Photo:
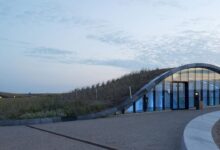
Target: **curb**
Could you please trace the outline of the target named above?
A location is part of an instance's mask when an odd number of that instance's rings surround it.
[[[52,123],[59,122],[61,121],[61,117],[55,117],[51,118],[43,118],[31,119],[15,120],[4,120],[0,121],[0,126],[11,126],[26,125],[39,124]]]
[[[184,130],[184,132],[182,142],[182,150],[219,150],[218,146],[215,143],[212,136],[212,129],[215,124],[220,118],[220,111],[215,111],[217,112],[208,113],[197,117],[188,123]]]
[[[118,109],[114,107],[114,108],[109,109],[101,111],[102,112],[90,113],[92,114],[83,115],[75,117],[60,117],[42,118],[30,119],[12,120],[1,120],[0,123],[0,127],[3,126],[13,126],[26,125],[43,124],[51,123],[62,122],[72,121],[81,120],[85,120],[101,118],[109,116],[109,114],[114,114],[114,112]]]

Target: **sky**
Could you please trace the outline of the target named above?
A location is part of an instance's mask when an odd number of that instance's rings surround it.
[[[31,0],[0,0],[0,91],[24,93],[67,92],[75,89],[117,78],[130,72],[137,71],[144,68],[148,69],[172,67],[176,67],[185,64],[198,62],[201,63],[209,63],[220,66],[220,15],[220,0],[109,0]]]

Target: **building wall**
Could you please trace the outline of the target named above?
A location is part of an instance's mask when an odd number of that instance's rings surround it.
[[[177,72],[173,74],[166,78],[151,89],[146,95],[148,99],[147,107],[147,111],[163,110],[170,109],[182,109],[186,108],[184,100],[188,99],[187,107],[192,108],[195,106],[194,101],[194,93],[197,92],[199,93],[199,96],[202,101],[204,106],[212,106],[220,104],[220,74],[211,70],[204,68],[188,68],[190,69],[185,69]],[[136,103],[135,107],[137,112],[143,111],[143,98],[140,98]],[[133,108],[132,106],[125,112],[133,112]],[[187,86],[187,90],[185,95],[185,90],[186,90],[185,86]]]

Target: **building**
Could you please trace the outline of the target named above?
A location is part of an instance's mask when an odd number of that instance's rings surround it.
[[[132,96],[132,99],[128,98],[124,103],[116,107],[117,111],[122,111],[122,113],[134,112],[155,111],[170,110],[189,109],[197,107],[197,98],[201,104],[202,103],[204,107],[219,105],[220,103],[220,67],[208,64],[198,63],[190,64],[171,69],[164,73],[153,79]]]

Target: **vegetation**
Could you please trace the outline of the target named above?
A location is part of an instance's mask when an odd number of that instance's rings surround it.
[[[106,104],[103,103],[99,101],[93,101],[92,103],[88,101],[64,100],[61,95],[51,95],[49,96],[37,96],[33,97],[13,98],[4,98],[0,100],[0,120],[11,119],[29,119],[34,118],[55,117],[75,117],[79,115],[83,115],[89,113],[100,111],[106,107]]]
[[[79,115],[83,115],[94,112],[97,112],[112,106],[120,104],[124,100],[129,96],[129,87],[130,85],[133,93],[134,93],[138,90],[145,84],[157,76],[163,73],[169,69],[157,69],[155,70],[142,70],[139,72],[134,72],[124,76],[118,79],[114,79],[105,83],[97,84],[90,87],[86,87],[81,89],[76,89],[72,92],[60,94],[20,94],[0,93],[0,96],[3,97],[0,101],[0,120],[9,119],[25,119],[45,117],[53,117],[57,116],[66,117],[75,117]]]

